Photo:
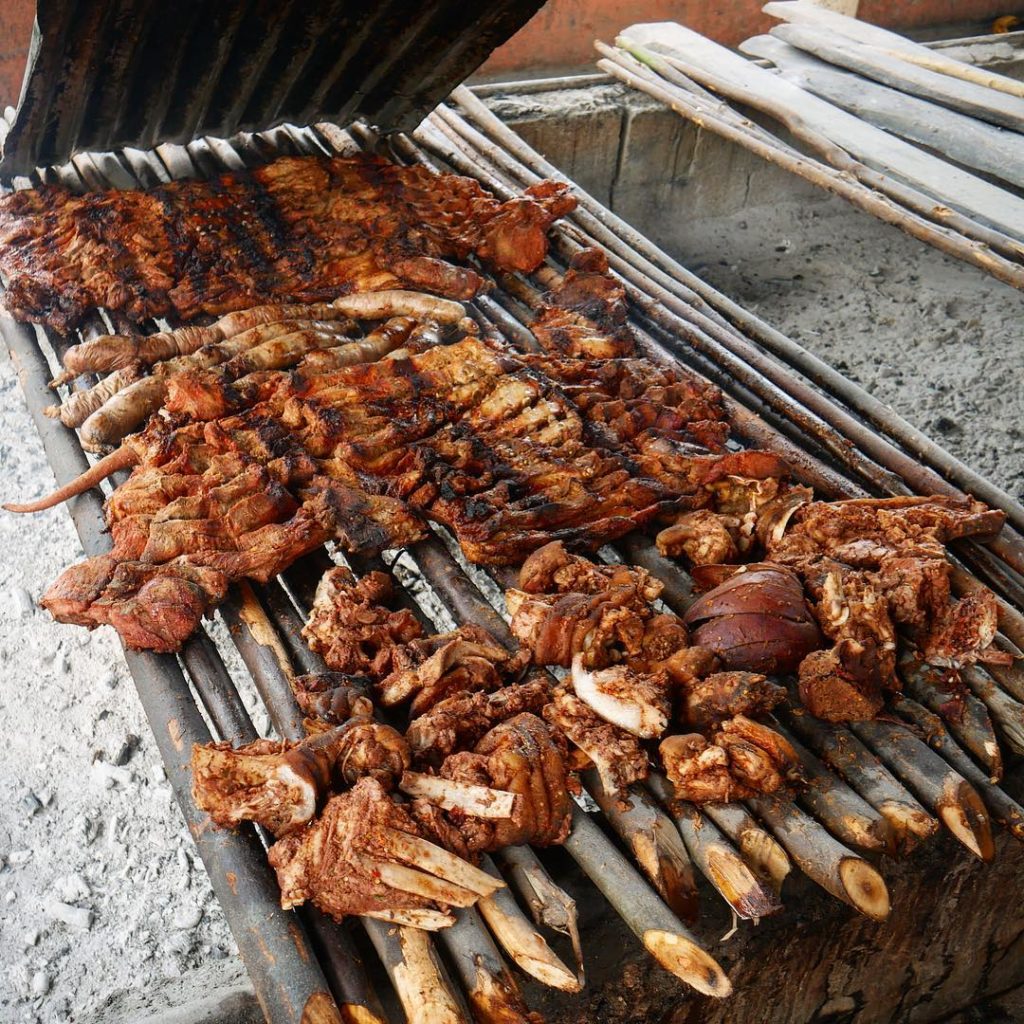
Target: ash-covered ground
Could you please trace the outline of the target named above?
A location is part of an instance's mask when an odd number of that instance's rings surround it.
[[[60,508],[29,518],[0,513],[0,724],[0,1022],[91,1021],[123,990],[148,990],[203,964],[205,986],[217,961],[235,956],[233,945],[161,769],[154,743],[111,633],[54,624],[36,605],[47,584],[82,554],[68,515]],[[688,261],[723,290],[842,369],[997,483],[1019,496],[1024,492],[1024,346],[1021,333],[1024,296],[846,207],[817,204],[805,211],[765,213],[695,230]],[[4,496],[36,496],[53,483],[6,353],[0,356],[0,477]]]

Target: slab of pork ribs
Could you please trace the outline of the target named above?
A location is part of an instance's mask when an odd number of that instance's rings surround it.
[[[666,369],[633,355],[607,359],[517,355],[477,338],[470,338],[414,356],[359,365],[316,376],[274,371],[228,385],[196,373],[178,381],[168,408],[179,415],[154,417],[147,429],[125,441],[138,461],[133,474],[106,503],[114,552],[69,569],[43,599],[57,619],[88,625],[112,623],[131,647],[176,650],[233,579],[266,580],[331,538],[350,551],[371,552],[408,545],[425,536],[428,518],[451,528],[470,561],[513,565],[552,539],[593,550],[664,513],[706,505],[710,484],[732,472],[782,474],[786,465],[768,453],[724,451],[728,431],[718,390],[683,371]],[[214,391],[237,410],[205,422],[179,413],[188,393]],[[142,590],[129,585],[138,576],[152,591],[156,575],[173,594],[173,614],[151,606]],[[581,333],[597,330],[592,299],[585,299],[576,283]],[[613,300],[610,315],[625,318]],[[603,277],[589,270],[595,288]]]
[[[217,315],[273,301],[317,301],[353,291],[371,291],[405,286],[455,298],[471,298],[484,283],[478,272],[452,262],[474,255],[495,269],[533,271],[547,252],[546,231],[552,222],[576,206],[565,185],[542,181],[518,198],[503,204],[472,179],[451,174],[437,175],[420,166],[400,167],[371,155],[346,158],[283,157],[250,171],[233,172],[205,181],[177,181],[144,191],[105,191],[77,195],[55,184],[17,192],[0,199],[0,270],[9,281],[5,302],[10,314],[66,332],[97,306],[123,312],[134,321],[171,314],[187,320],[204,313]]]

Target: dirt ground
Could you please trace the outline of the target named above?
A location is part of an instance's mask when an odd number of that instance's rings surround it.
[[[97,1021],[125,990],[152,989],[203,964],[203,976],[236,951],[178,813],[113,635],[54,624],[36,605],[48,582],[82,555],[69,518],[59,509],[24,519],[0,513],[0,714],[5,738],[0,753],[0,1022]],[[1019,497],[1024,493],[1024,347],[1020,327],[1024,296],[846,208],[818,203],[808,210],[759,210],[721,225],[695,225],[687,260],[727,293],[824,357],[945,444],[952,452]],[[5,352],[0,357],[0,478],[4,497],[37,495],[53,483]]]

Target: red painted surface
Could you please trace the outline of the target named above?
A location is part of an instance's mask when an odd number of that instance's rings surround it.
[[[633,23],[671,20],[680,22],[724,44],[734,46],[749,36],[767,30],[773,22],[759,11],[764,0],[738,0],[732,3],[710,4],[696,0],[550,0],[541,11],[486,63],[483,70],[488,73],[559,68],[591,64],[594,60],[593,39],[611,42],[618,30]],[[1021,0],[862,0],[860,14],[865,20],[895,28],[909,28],[969,22],[983,22],[1018,10]],[[34,0],[0,0],[0,107],[17,103],[35,8]]]
[[[8,105],[16,105],[20,90],[35,11],[35,0],[0,0],[0,109]]]

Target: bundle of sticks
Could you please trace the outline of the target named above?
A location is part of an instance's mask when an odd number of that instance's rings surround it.
[[[545,182],[509,203],[500,203],[473,179],[402,167],[366,154],[348,158],[282,157],[252,171],[227,173],[211,181],[178,181],[145,191],[90,192],[80,197],[57,185],[19,191],[0,199],[0,271],[7,281],[5,304],[12,315],[68,332],[91,310],[102,307],[136,321],[172,314],[187,321],[202,313],[218,315],[271,301],[311,303],[332,299],[343,293],[411,287],[457,298],[471,298],[485,283],[480,273],[460,263],[472,254],[496,269],[530,271],[544,261],[549,224],[576,205],[565,186]]]

